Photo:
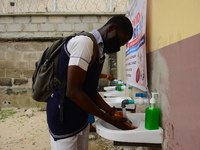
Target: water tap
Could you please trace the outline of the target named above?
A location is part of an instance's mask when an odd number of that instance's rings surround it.
[[[144,104],[148,104],[148,100],[147,97],[146,99],[147,95],[143,93],[136,93],[136,95],[134,96],[139,97],[138,99],[130,100],[128,100],[126,99],[121,102],[121,107],[124,108],[127,106],[125,105],[132,104],[138,104],[143,105]]]

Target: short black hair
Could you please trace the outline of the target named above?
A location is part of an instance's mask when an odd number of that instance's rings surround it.
[[[108,21],[105,25],[105,26],[109,24],[115,24],[117,28],[118,31],[126,34],[130,36],[130,38],[132,37],[133,33],[133,28],[130,20],[126,17],[122,15],[117,15],[119,16],[115,16],[113,17],[109,20]]]

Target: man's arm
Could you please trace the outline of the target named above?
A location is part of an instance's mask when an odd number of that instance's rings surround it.
[[[115,110],[116,109],[114,109],[107,104],[103,99],[97,91],[94,103],[100,108],[111,115],[113,115],[113,114]]]
[[[100,76],[100,78],[105,78],[109,80],[110,81],[114,80],[114,77],[111,75],[101,73]]]
[[[67,85],[66,96],[72,101],[79,107],[85,111],[98,117],[104,120],[109,123],[110,123],[119,128],[124,130],[129,129],[127,126],[125,126],[123,122],[125,121],[122,117],[110,116],[97,107],[93,102],[86,94],[82,89],[82,86],[84,82],[86,74],[86,71],[77,66],[70,66],[68,67],[67,80]]]
[[[82,89],[82,86],[84,82],[86,74],[86,71],[77,66],[69,66],[68,68],[67,81],[67,85],[66,96],[78,106],[85,111],[96,116],[105,120],[105,121],[109,121],[111,118],[97,107],[93,102],[86,94]]]

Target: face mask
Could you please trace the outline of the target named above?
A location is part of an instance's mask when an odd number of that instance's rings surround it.
[[[104,52],[107,54],[109,54],[117,52],[120,50],[120,46],[118,37],[116,34],[114,37],[110,39],[106,39],[104,42]]]

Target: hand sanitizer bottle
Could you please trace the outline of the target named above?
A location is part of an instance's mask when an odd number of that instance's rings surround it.
[[[159,129],[160,115],[160,109],[155,105],[156,101],[154,97],[155,94],[160,94],[158,93],[152,92],[152,98],[150,100],[150,106],[146,108],[145,113],[145,128],[149,130],[154,130]]]
[[[117,87],[119,88],[116,90],[120,91],[123,91],[122,87],[123,83],[120,79],[120,81],[118,83]]]

